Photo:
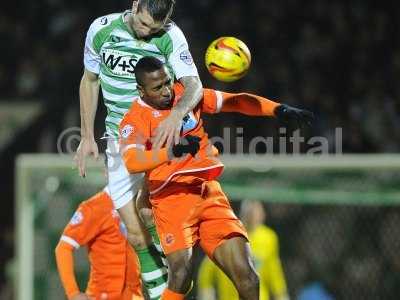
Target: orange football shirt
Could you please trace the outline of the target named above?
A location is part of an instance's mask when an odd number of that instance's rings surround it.
[[[215,92],[210,90],[203,99],[202,104],[198,106],[183,119],[182,136],[189,135],[201,137],[200,149],[195,158],[189,155],[182,158],[167,162],[155,169],[147,172],[150,192],[151,194],[155,194],[166,186],[171,181],[180,180],[177,175],[188,174],[196,172],[197,177],[200,172],[209,180],[218,176],[222,171],[223,165],[217,157],[218,153],[217,149],[209,143],[208,136],[204,131],[202,119],[200,117],[201,111],[212,113],[216,111],[216,99]],[[140,99],[132,105],[130,110],[125,116],[120,125],[120,130],[121,144],[127,146],[125,150],[135,147],[144,150],[152,150],[152,139],[155,134],[155,129],[158,127],[159,123],[168,117],[170,110],[158,110],[151,107]],[[178,102],[182,96],[184,91],[183,86],[179,84],[174,84],[174,91],[175,97],[174,103]]]
[[[76,248],[83,246],[87,246],[89,259],[91,267],[89,280],[86,292],[89,295],[98,295],[102,293],[111,294],[121,293],[127,287],[135,293],[141,295],[141,284],[138,259],[136,255],[125,238],[126,230],[117,212],[114,208],[110,196],[104,191],[81,203],[63,232],[60,242],[64,242]]]
[[[186,155],[179,159],[167,160],[165,148],[157,152],[153,150],[152,157],[145,155],[141,157],[134,157],[132,164],[145,163],[150,159],[162,161],[154,168],[147,170],[147,176],[150,194],[153,195],[160,191],[170,183],[182,181],[187,182],[195,172],[196,178],[202,178],[206,180],[212,180],[218,177],[223,171],[223,165],[218,158],[218,151],[209,141],[208,136],[204,129],[201,117],[202,112],[211,114],[220,112],[241,112],[248,115],[261,116],[274,116],[274,109],[280,104],[259,96],[246,93],[233,94],[209,89],[203,89],[203,98],[197,107],[183,118],[183,122],[181,136],[192,135],[200,138],[200,149],[195,157]],[[129,172],[131,167],[125,155],[129,149],[135,148],[142,151],[152,150],[152,140],[155,135],[155,131],[159,124],[169,116],[171,109],[158,110],[148,105],[143,100],[139,99],[134,102],[129,111],[124,117],[120,124],[120,139],[121,151]],[[177,82],[174,86],[174,105],[179,102],[184,92],[184,87]]]

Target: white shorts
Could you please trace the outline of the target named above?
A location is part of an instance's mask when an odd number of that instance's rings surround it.
[[[134,174],[130,174],[126,168],[122,157],[119,151],[119,145],[117,140],[112,139],[108,139],[107,144],[106,154],[107,158],[107,169],[108,183],[107,188],[113,201],[115,209],[121,208],[134,198],[143,183],[144,173]]]

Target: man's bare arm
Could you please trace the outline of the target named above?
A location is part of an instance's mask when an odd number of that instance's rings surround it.
[[[161,122],[157,129],[155,138],[153,146],[158,149],[162,147],[166,141],[166,147],[169,148],[173,144],[178,144],[179,142],[182,123],[183,117],[191,111],[199,103],[202,98],[203,94],[203,87],[199,77],[195,76],[185,76],[180,79],[180,81],[185,87],[184,93],[181,99],[176,106],[172,109],[171,113],[168,118]]]
[[[80,104],[81,126],[81,133],[82,137],[94,138],[94,122],[98,104],[99,86],[99,82],[97,74],[95,74],[87,70],[85,70],[80,83],[80,87],[79,91],[80,95]]]
[[[78,167],[80,176],[85,176],[86,170],[86,165],[85,160],[87,155],[93,155],[97,160],[98,156],[98,147],[94,137],[94,122],[98,104],[99,88],[99,82],[97,74],[95,74],[85,69],[82,79],[81,79],[79,92],[80,96],[80,105],[81,127],[81,140],[74,158]]]
[[[202,98],[203,94],[203,87],[199,77],[195,76],[186,76],[188,77],[183,77],[179,80],[185,88],[184,93],[181,99],[177,104],[171,111],[178,111],[182,116],[182,118],[193,109],[195,108]]]

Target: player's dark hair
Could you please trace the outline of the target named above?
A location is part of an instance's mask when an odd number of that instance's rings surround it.
[[[137,83],[138,84],[142,86],[143,86],[144,79],[145,73],[150,73],[161,69],[164,65],[165,64],[158,59],[154,57],[150,56],[146,56],[142,58],[136,63],[135,70],[134,70]]]
[[[175,0],[139,0],[138,7],[138,11],[140,11],[144,8],[146,9],[152,18],[156,21],[160,22],[164,21],[171,16],[175,2]]]

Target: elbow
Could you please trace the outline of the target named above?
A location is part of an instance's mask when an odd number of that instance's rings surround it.
[[[200,78],[197,76],[185,76],[180,79],[181,83],[184,85],[185,89],[195,90],[199,90],[202,92],[203,87]]]
[[[203,95],[203,86],[201,81],[199,77],[194,77],[195,80],[194,85],[194,86],[196,90],[200,95],[201,98]]]
[[[197,89],[201,89],[202,91],[203,87],[202,83],[199,77],[194,77],[195,81],[195,83],[194,83]]]
[[[55,248],[54,251],[55,251],[55,255],[58,255],[62,250],[62,246],[60,241]]]
[[[88,87],[99,88],[100,84],[97,74],[85,70],[80,82],[80,89],[85,89],[83,88]]]
[[[56,258],[56,260],[59,255],[59,251],[60,251],[59,247],[59,243],[55,248],[54,250],[54,254]]]

